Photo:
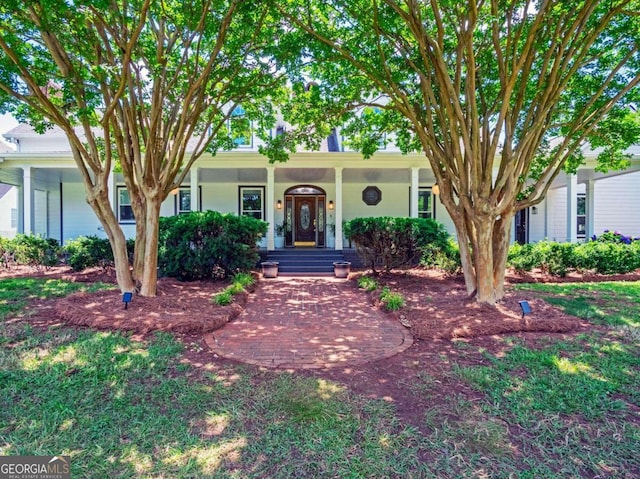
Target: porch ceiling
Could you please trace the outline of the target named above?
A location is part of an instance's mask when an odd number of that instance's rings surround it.
[[[592,168],[587,168],[579,169],[577,173],[577,179],[578,183],[585,183],[590,180],[598,180],[615,177],[640,171],[640,164],[634,162],[629,168],[619,171],[610,171],[606,173],[597,172]],[[566,187],[567,183],[567,174],[561,174],[553,181],[551,188],[553,189]]]

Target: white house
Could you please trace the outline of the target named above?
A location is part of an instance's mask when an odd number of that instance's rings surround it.
[[[359,153],[346,151],[336,134],[326,141],[320,151],[296,153],[287,163],[271,164],[258,151],[259,139],[250,134],[234,150],[200,158],[191,170],[187,183],[163,203],[162,215],[175,215],[186,211],[215,210],[225,213],[251,215],[269,222],[270,229],[261,246],[270,250],[284,246],[276,238],[277,226],[287,223],[284,247],[316,246],[342,250],[345,246],[342,231],[343,221],[362,216],[391,216],[434,217],[454,233],[453,223],[432,190],[435,180],[427,161],[419,154],[403,155],[393,145],[381,150],[365,161]],[[85,191],[64,134],[55,128],[42,135],[35,133],[28,125],[20,125],[3,136],[18,148],[0,153],[0,182],[15,187],[17,202],[15,220],[17,231],[55,238],[63,242],[81,235],[104,235],[99,222],[85,200]],[[523,242],[534,242],[547,238],[560,241],[575,241],[606,229],[619,230],[627,235],[640,236],[640,210],[634,206],[640,204],[640,145],[630,152],[633,156],[631,169],[605,174],[595,172],[595,154],[587,152],[587,164],[572,176],[560,175],[543,203],[518,215],[511,239]],[[118,173],[112,175],[112,205],[128,238],[135,236],[134,221],[123,180]],[[5,215],[7,206],[2,205],[1,215]]]

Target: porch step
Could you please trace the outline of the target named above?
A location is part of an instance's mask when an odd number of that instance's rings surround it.
[[[317,274],[333,273],[333,261],[343,261],[344,257],[341,251],[311,248],[293,248],[291,249],[269,251],[266,257],[266,261],[276,261],[279,263],[278,274],[294,273]]]

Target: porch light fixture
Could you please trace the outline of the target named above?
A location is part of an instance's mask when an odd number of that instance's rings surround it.
[[[176,196],[178,194],[179,190],[179,188],[175,188],[170,191],[170,193],[171,195]]]
[[[531,307],[528,302],[529,301],[519,301],[519,304],[521,308],[522,312],[522,318],[524,318],[526,314],[530,314],[532,311]]]
[[[132,300],[133,293],[131,292],[124,292],[123,295],[122,300],[125,305],[125,309],[127,309],[128,305]]]
[[[281,200],[277,200],[276,207],[278,210],[282,209],[282,202]]]
[[[439,195],[440,191],[439,186],[436,182],[432,187],[431,190],[433,195]]]
[[[334,203],[331,199],[328,204],[328,206],[329,210],[333,210],[334,208]]]
[[[538,208],[535,206],[534,205],[531,209],[531,213],[534,215],[537,215],[538,213]]]

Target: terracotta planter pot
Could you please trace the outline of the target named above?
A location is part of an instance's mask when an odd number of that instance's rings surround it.
[[[347,278],[350,272],[350,269],[351,263],[347,261],[338,261],[333,263],[334,269],[334,273],[337,278]]]
[[[273,261],[261,262],[262,269],[262,273],[264,278],[276,278],[278,275],[278,267],[279,263]]]

